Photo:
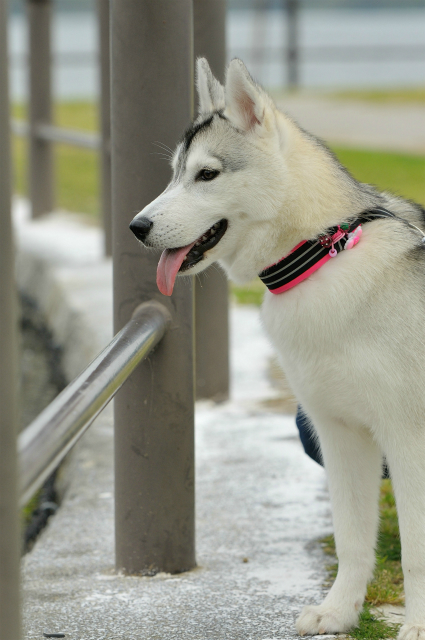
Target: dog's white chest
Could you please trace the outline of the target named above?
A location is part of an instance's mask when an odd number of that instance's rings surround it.
[[[350,314],[346,314],[343,307],[343,293],[338,287],[328,289],[312,286],[307,282],[289,291],[277,296],[266,292],[262,310],[262,320],[269,337],[276,350],[281,365],[299,401],[311,404],[318,400],[325,401],[330,406],[335,403],[339,414],[341,405],[350,405],[352,401],[351,389],[358,369],[345,348],[341,350],[341,344],[352,350],[346,339],[350,334],[351,346],[355,344],[356,338],[350,318]],[[355,358],[355,346],[353,352]]]

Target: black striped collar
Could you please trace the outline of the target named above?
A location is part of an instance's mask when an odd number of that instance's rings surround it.
[[[295,286],[307,278],[329,260],[344,249],[349,248],[348,242],[353,232],[361,233],[361,224],[380,218],[395,217],[393,213],[383,208],[375,208],[361,213],[358,217],[348,223],[329,228],[325,233],[312,240],[303,241],[298,245],[286,256],[276,263],[266,268],[258,275],[272,293],[279,294]]]

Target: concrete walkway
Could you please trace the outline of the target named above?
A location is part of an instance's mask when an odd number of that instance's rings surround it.
[[[369,149],[394,151],[410,153],[425,154],[425,105],[417,103],[409,104],[382,104],[370,102],[339,99],[311,94],[300,93],[277,98],[276,101],[282,110],[294,117],[301,126],[330,143]]]
[[[330,510],[323,470],[303,454],[292,417],[266,412],[259,402],[276,394],[266,375],[271,349],[263,334],[256,308],[232,307],[231,314],[232,401],[217,406],[203,401],[196,409],[197,570],[179,576],[161,574],[153,578],[123,577],[114,573],[112,418],[109,409],[96,421],[77,448],[64,503],[23,563],[25,639],[41,639],[44,631],[65,633],[70,640],[190,640],[272,640],[295,638],[294,619],[304,604],[322,600],[326,559],[317,540],[331,531]],[[111,332],[111,264],[101,257],[101,232],[64,216],[53,216],[35,222],[29,221],[24,202],[15,203],[16,229],[20,251],[18,274],[20,287],[37,299],[65,353],[65,366],[68,376],[75,375],[109,339]]]

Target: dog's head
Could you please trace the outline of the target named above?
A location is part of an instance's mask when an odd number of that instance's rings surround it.
[[[236,281],[252,279],[267,263],[269,246],[279,231],[276,226],[275,213],[282,205],[285,186],[284,133],[277,123],[277,111],[268,95],[253,81],[242,62],[235,58],[228,67],[224,88],[213,76],[206,60],[200,58],[197,63],[197,86],[199,97],[199,115],[178,145],[172,160],[173,176],[165,191],[139,213],[129,226],[138,239],[146,245],[163,251],[158,267],[157,280],[160,291],[166,295],[171,295],[177,274],[196,274],[218,260]]]

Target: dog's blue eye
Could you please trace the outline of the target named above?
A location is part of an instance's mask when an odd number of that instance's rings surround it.
[[[219,173],[219,171],[217,170],[203,169],[198,174],[196,178],[196,180],[210,181],[214,179]]]

